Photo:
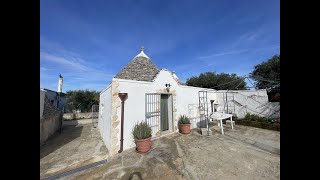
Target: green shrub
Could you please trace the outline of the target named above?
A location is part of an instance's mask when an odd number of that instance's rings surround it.
[[[187,116],[183,115],[180,115],[178,123],[181,124],[190,124],[190,120]]]
[[[270,124],[275,122],[276,121],[272,118],[261,117],[255,114],[253,114],[247,113],[243,120],[254,121],[261,122],[270,123]]]
[[[280,124],[274,123],[269,123],[254,121],[242,120],[238,120],[237,123],[239,125],[251,126],[252,127],[260,128],[272,130],[280,131]]]
[[[151,137],[152,131],[151,127],[146,123],[148,122],[145,122],[141,121],[141,122],[136,124],[133,129],[132,134],[134,137],[134,139],[141,140],[141,139],[145,139]]]

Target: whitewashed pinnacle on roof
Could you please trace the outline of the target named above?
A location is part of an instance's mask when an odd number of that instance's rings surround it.
[[[140,49],[140,53],[136,56],[134,57],[144,57],[150,59],[144,52],[144,47],[143,47]]]

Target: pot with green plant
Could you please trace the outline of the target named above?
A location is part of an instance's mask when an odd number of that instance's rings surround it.
[[[180,115],[178,123],[179,125],[179,129],[180,133],[185,134],[189,134],[190,132],[190,124],[191,126],[190,120],[187,116],[183,115]]]
[[[136,150],[143,153],[148,152],[151,148],[151,140],[152,130],[150,126],[145,122],[142,121],[142,122],[136,124],[133,129],[132,134],[135,140],[136,146]]]

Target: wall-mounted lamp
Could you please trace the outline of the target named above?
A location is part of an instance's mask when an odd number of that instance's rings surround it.
[[[171,86],[170,83],[169,84],[165,84],[167,91],[169,92]]]

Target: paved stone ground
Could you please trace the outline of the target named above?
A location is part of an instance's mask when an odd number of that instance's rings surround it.
[[[108,155],[108,151],[103,142],[100,136],[98,128],[94,128],[94,124],[87,124],[89,125],[63,126],[62,134],[57,134],[53,137],[48,140],[44,145],[40,147],[40,178],[48,177],[49,176],[89,164],[100,160],[107,159]]]
[[[229,126],[225,126],[225,135],[221,135],[220,130],[217,126],[212,127],[213,132],[213,136],[201,136],[197,130],[192,130],[191,134],[187,135],[176,133],[169,135],[153,141],[152,150],[146,154],[142,154],[136,153],[134,149],[127,150],[109,159],[107,163],[98,167],[71,175],[62,179],[149,179],[226,179],[230,180],[237,179],[280,179],[280,146],[279,144],[280,136],[279,132],[244,126],[236,125],[234,131]]]

